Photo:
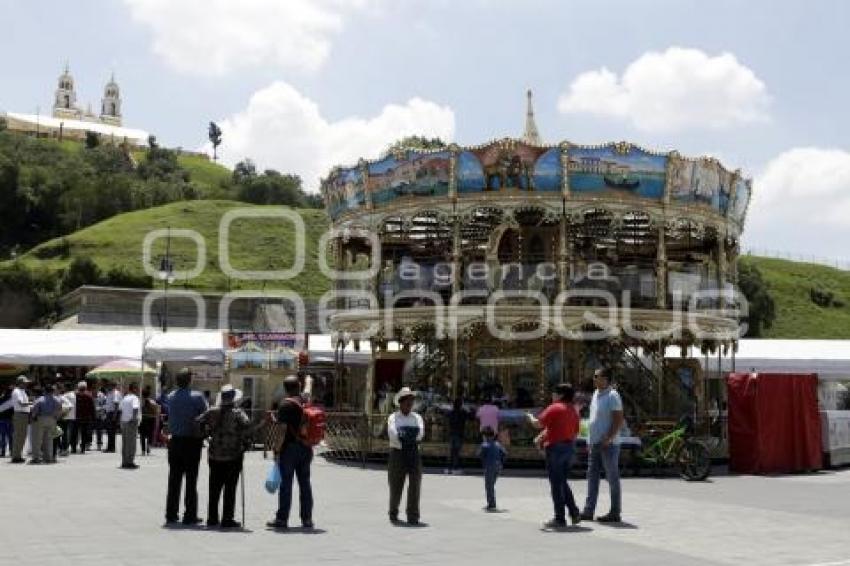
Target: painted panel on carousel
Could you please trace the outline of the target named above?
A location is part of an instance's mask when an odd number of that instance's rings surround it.
[[[458,193],[463,193],[482,192],[484,184],[484,177],[482,164],[476,155],[469,151],[463,151],[458,155],[456,168],[457,184],[457,189]]]
[[[732,175],[716,162],[712,161],[696,161],[677,159],[672,164],[670,173],[671,185],[671,201],[686,204],[699,204],[713,207],[724,215],[728,208],[731,191]]]
[[[411,151],[401,160],[391,156],[369,165],[369,185],[374,206],[383,206],[399,198],[412,197],[424,197],[446,195],[449,187],[450,153],[446,151],[427,153]]]
[[[746,179],[738,179],[736,183],[736,193],[732,205],[732,218],[739,222],[743,222],[747,210],[747,206],[751,197],[751,182]]]
[[[328,212],[331,218],[335,219],[345,212],[365,207],[366,201],[365,186],[362,173],[358,168],[338,170],[325,184],[326,197],[328,204]]]
[[[557,148],[551,148],[536,159],[534,166],[533,185],[535,191],[544,192],[560,192],[562,187],[561,149]]]
[[[548,149],[519,143],[511,145],[495,143],[485,147],[463,152],[459,157],[458,178],[458,193],[464,193],[500,191],[504,190],[521,191],[536,191],[534,177],[536,160]]]
[[[667,156],[655,155],[633,147],[626,153],[619,153],[612,145],[598,148],[571,148],[569,152],[568,173],[570,190],[573,194],[592,196],[609,196],[619,198],[642,198],[659,199],[663,197],[666,178]]]

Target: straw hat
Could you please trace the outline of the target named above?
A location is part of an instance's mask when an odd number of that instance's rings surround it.
[[[416,393],[409,388],[405,386],[398,392],[396,394],[394,398],[394,405],[399,406],[402,399],[409,397],[416,397]]]

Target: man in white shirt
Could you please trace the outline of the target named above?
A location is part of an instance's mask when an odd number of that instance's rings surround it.
[[[140,409],[140,402],[137,395],[138,391],[138,387],[136,383],[131,383],[129,387],[128,392],[121,400],[120,405],[120,422],[122,438],[122,463],[121,468],[126,469],[137,469],[139,466],[134,462],[136,450]]]
[[[11,457],[12,455],[11,463],[24,463],[23,451],[27,436],[27,431],[30,418],[31,403],[25,389],[27,384],[31,382],[25,375],[19,375],[16,381],[16,386],[13,390],[12,395],[12,401],[14,413],[13,418],[13,443]]]
[[[408,487],[406,507],[407,523],[415,526],[420,524],[420,493],[422,473],[422,464],[419,445],[424,435],[424,425],[422,417],[412,410],[416,394],[407,387],[403,387],[396,395],[394,400],[399,409],[388,417],[388,431],[390,451],[388,465],[388,474],[390,490],[389,517],[392,524],[397,524],[399,507],[406,478],[408,482]]]
[[[63,418],[66,423],[67,436],[64,448],[66,452],[70,449],[71,452],[76,453],[77,451],[78,429],[76,425],[76,394],[73,387],[69,385],[64,388],[66,391],[62,396],[63,407],[68,407]],[[57,374],[57,381],[62,378],[61,374]]]

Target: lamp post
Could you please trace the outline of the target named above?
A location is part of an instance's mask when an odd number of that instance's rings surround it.
[[[166,255],[161,259],[158,274],[160,280],[163,281],[164,293],[164,315],[162,321],[162,331],[167,333],[168,325],[168,286],[174,282],[173,268],[173,264],[170,257],[170,227],[168,227],[168,231],[166,243]]]

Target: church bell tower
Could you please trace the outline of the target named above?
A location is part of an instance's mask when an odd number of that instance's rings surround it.
[[[116,126],[121,126],[122,122],[121,105],[120,90],[113,73],[109,81],[104,88],[104,95],[102,99],[101,108],[100,121],[104,123]]]
[[[79,119],[81,113],[76,104],[76,96],[74,80],[69,71],[68,63],[66,62],[64,69],[58,80],[58,86],[55,92],[53,111],[53,116],[57,118],[74,119]]]

